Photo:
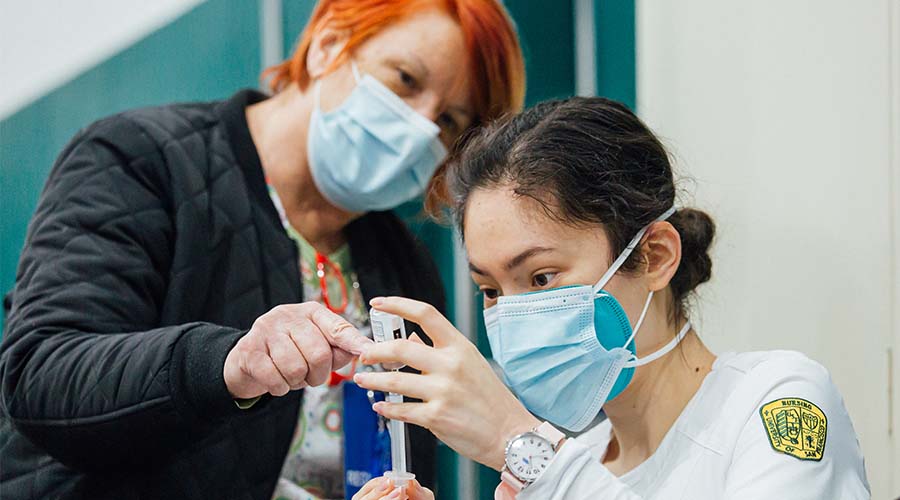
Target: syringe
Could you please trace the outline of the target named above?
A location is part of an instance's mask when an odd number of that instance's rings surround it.
[[[390,478],[394,486],[404,490],[415,475],[408,472],[406,457],[406,441],[405,422],[397,420],[390,420],[388,429],[390,433],[392,470],[385,473],[385,477]],[[370,309],[370,322],[375,343],[407,338],[404,322],[401,317],[388,313],[372,309]],[[387,393],[386,401],[392,403],[403,403],[403,396],[395,393]],[[387,366],[388,369],[398,370],[404,366]]]

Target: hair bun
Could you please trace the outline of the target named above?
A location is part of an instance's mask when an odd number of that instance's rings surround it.
[[[670,283],[674,295],[676,299],[685,297],[701,284],[709,280],[711,276],[712,266],[709,250],[715,235],[715,224],[709,215],[699,209],[685,208],[676,211],[668,220],[680,234],[682,246],[682,255],[680,265]]]

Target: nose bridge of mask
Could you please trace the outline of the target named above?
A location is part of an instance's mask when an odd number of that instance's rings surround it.
[[[392,111],[413,125],[420,129],[423,133],[436,137],[440,132],[440,128],[433,122],[413,109],[401,98],[380,81],[369,74],[362,75],[359,70],[355,61],[351,60],[351,67],[357,87],[361,85],[367,87],[368,91],[380,100]]]
[[[351,68],[356,84],[356,89],[347,97],[343,103],[329,113],[345,106],[354,99],[368,101],[375,99],[383,106],[362,105],[358,106],[350,106],[353,117],[360,124],[384,122],[384,117],[377,114],[387,111],[394,114],[396,119],[413,127],[399,136],[391,135],[393,129],[389,127],[378,127],[366,131],[377,136],[388,134],[382,142],[393,150],[394,154],[402,154],[409,148],[426,148],[434,160],[434,166],[429,162],[422,162],[411,172],[417,183],[427,183],[437,164],[447,156],[448,152],[439,139],[440,127],[411,107],[401,98],[380,81],[369,74],[362,74],[355,61],[350,59]],[[321,79],[318,79],[314,88],[314,109],[321,113],[320,100]],[[417,133],[410,135],[413,130]],[[358,115],[362,112],[365,116]]]

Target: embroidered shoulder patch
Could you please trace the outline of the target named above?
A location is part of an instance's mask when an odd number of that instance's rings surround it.
[[[804,399],[796,398],[783,398],[769,402],[760,408],[760,414],[771,445],[774,450],[800,459],[817,461],[821,460],[824,454],[827,432],[827,418],[823,411],[814,404]]]

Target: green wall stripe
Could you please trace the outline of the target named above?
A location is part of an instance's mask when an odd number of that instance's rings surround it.
[[[597,95],[623,102],[632,110],[636,110],[636,89],[635,6],[634,0],[596,0],[594,5],[596,45]]]
[[[525,55],[527,76],[526,106],[549,99],[573,96],[575,89],[575,38],[572,0],[555,0],[551,3],[544,0],[507,0],[505,4],[516,24]]]
[[[282,4],[284,47],[283,53],[286,59],[293,53],[293,50],[299,36],[311,15],[314,9],[316,2],[311,0],[283,0]]]

